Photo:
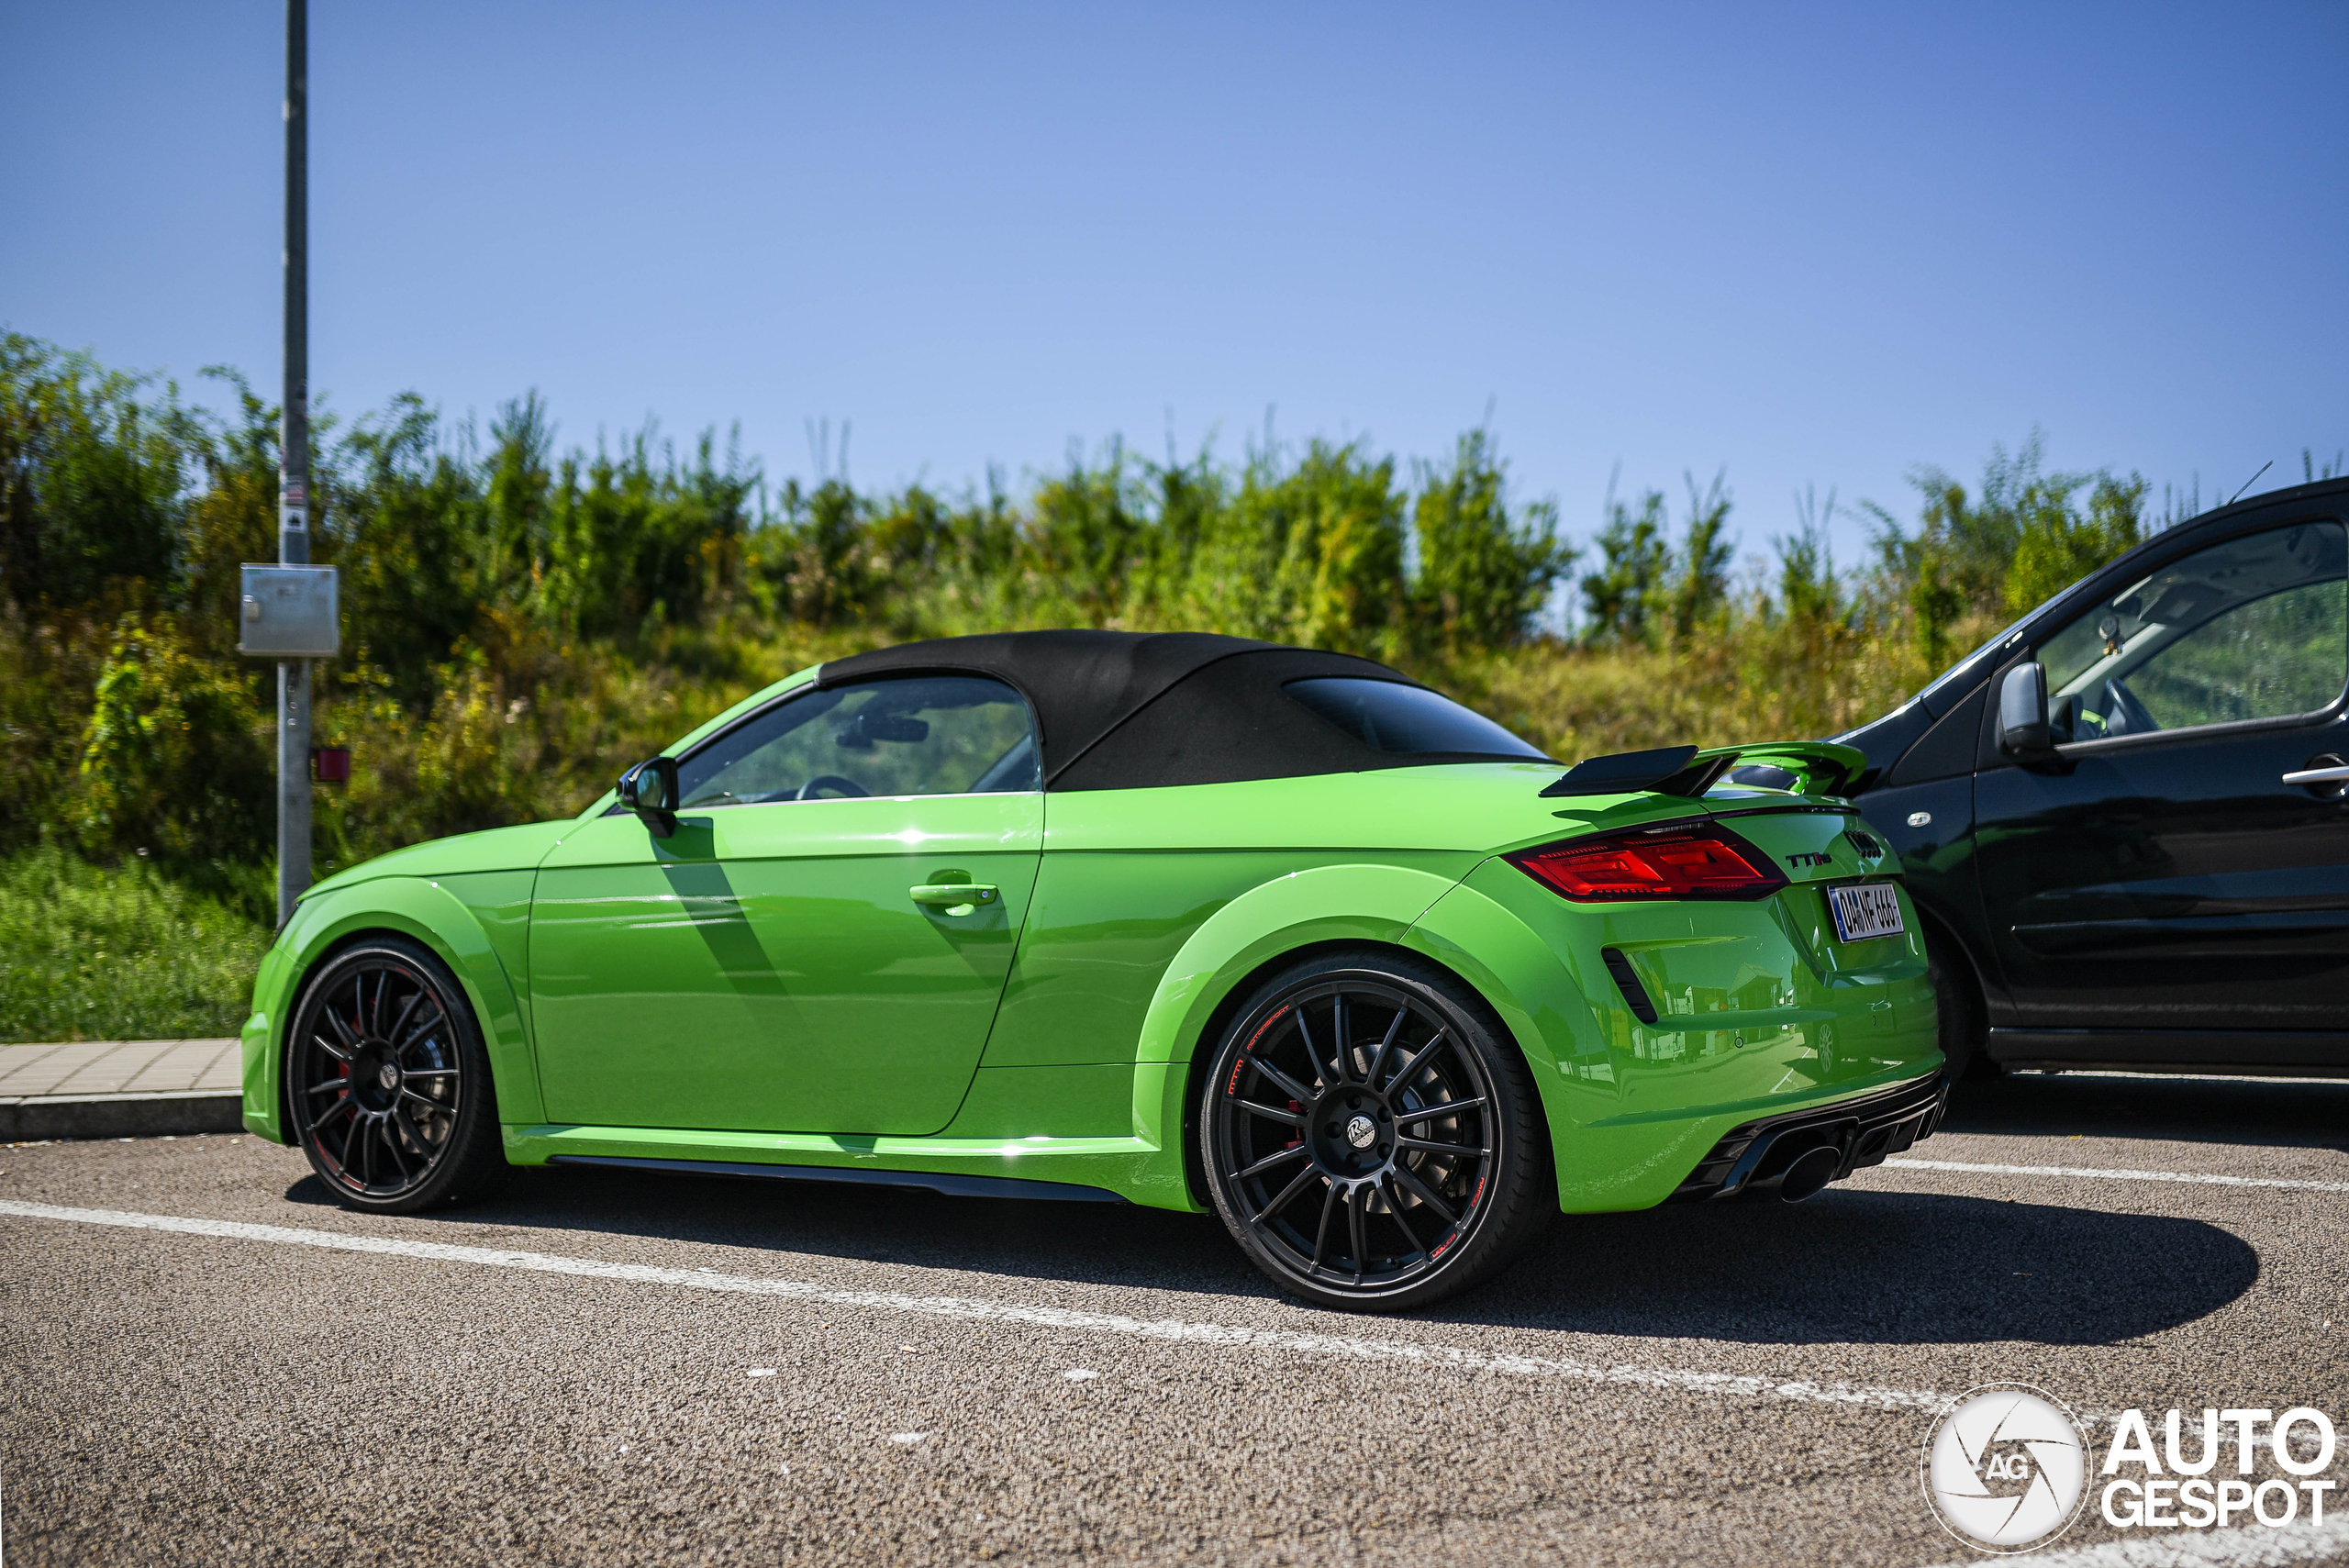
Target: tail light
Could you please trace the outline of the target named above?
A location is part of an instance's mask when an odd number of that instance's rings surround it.
[[[1674,900],[1753,900],[1765,897],[1787,884],[1763,852],[1736,835],[1711,824],[1687,824],[1616,834],[1518,851],[1505,858],[1567,899],[1582,902]]]

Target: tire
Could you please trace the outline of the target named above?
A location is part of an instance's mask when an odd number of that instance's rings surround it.
[[[1252,995],[1212,1053],[1198,1122],[1200,1158],[1214,1207],[1245,1254],[1281,1288],[1315,1305],[1361,1311],[1402,1311],[1429,1306],[1490,1279],[1540,1235],[1558,1211],[1546,1127],[1524,1065],[1491,1012],[1460,982],[1435,967],[1390,951],[1325,954],[1275,975]]]
[[[494,1087],[477,1022],[455,977],[427,949],[405,939],[386,937],[365,940],[331,956],[306,982],[287,1040],[286,1082],[292,1131],[325,1186],[347,1207],[368,1212],[407,1213],[487,1195],[511,1173],[504,1160]]]
[[[1935,990],[1940,1046],[1945,1058],[1944,1074],[1952,1084],[1968,1079],[1996,1076],[2000,1069],[1987,1056],[1984,1012],[1973,969],[1954,941],[1929,924],[1925,930],[1930,978]]]

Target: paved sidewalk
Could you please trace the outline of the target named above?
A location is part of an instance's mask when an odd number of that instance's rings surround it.
[[[230,1039],[120,1042],[67,1042],[0,1045],[0,1139],[19,1140],[236,1130],[239,1127],[241,1064],[238,1040]]]

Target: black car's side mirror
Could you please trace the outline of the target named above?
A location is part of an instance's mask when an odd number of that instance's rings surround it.
[[[2050,724],[2044,667],[2035,661],[2011,668],[2003,678],[1999,689],[1999,741],[2001,751],[2025,764],[2052,761],[2056,755]]]
[[[656,837],[667,838],[675,830],[679,787],[677,765],[674,759],[663,756],[643,762],[624,772],[618,783],[619,803],[639,816]]]

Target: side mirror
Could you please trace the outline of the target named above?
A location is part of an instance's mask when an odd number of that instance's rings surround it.
[[[2035,661],[2015,666],[2003,677],[1998,695],[2000,751],[2024,763],[2049,761],[2056,755],[2050,727],[2044,667]]]
[[[676,828],[676,808],[680,794],[676,762],[665,755],[641,762],[624,772],[617,784],[620,804],[636,813],[656,837],[667,838]]]

